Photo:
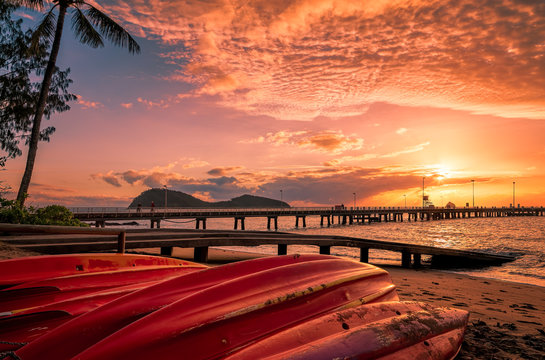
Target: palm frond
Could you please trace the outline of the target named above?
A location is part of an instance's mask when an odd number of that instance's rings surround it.
[[[35,10],[37,10],[41,11],[44,7],[44,1],[42,0],[4,0],[8,3],[10,3],[18,6],[22,6]]]
[[[29,52],[34,54],[38,51],[41,39],[51,40],[54,36],[56,28],[56,20],[53,11],[56,5],[48,11],[36,29],[32,34]]]
[[[86,12],[91,21],[99,30],[102,34],[114,44],[128,49],[130,53],[140,53],[140,47],[138,44],[126,30],[105,14],[90,4],[85,4],[89,7]]]
[[[103,47],[104,45],[101,35],[96,31],[92,25],[87,19],[83,13],[79,8],[75,7],[75,10],[72,17],[72,28],[74,31],[76,36],[82,43],[87,44],[94,48]]]

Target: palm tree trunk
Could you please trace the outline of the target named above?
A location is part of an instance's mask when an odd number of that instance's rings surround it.
[[[54,39],[50,55],[42,83],[40,92],[36,108],[31,135],[29,143],[29,147],[25,171],[23,175],[17,197],[17,201],[20,206],[23,206],[27,194],[31,179],[40,136],[40,130],[41,122],[46,105],[48,95],[56,65],[56,61],[60,46],[65,16],[67,11],[67,6],[62,0],[59,5],[59,11]]]

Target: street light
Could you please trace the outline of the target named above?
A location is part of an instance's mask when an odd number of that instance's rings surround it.
[[[165,206],[165,211],[166,213],[167,205],[167,185],[162,186],[164,187],[165,191],[165,203],[164,208]]]
[[[406,194],[402,195],[404,196],[405,208],[407,208],[407,203],[406,200],[407,202],[406,198]]]
[[[283,201],[283,191],[281,188],[280,193],[281,201]]]
[[[425,189],[424,185],[425,177],[423,177],[422,182],[422,208],[424,208],[424,201],[425,197],[424,193]]]
[[[515,181],[513,181],[513,208],[517,207],[515,205]]]
[[[355,192],[353,193],[354,199],[354,206],[353,206],[355,210],[356,206],[356,193]]]
[[[471,180],[473,189],[473,209],[475,206],[475,199],[474,192],[475,186],[474,188],[475,180]]]

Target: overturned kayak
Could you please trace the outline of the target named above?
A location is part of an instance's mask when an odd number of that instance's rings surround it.
[[[396,358],[452,359],[460,348],[468,314],[464,311],[433,307],[427,304],[400,302],[388,273],[384,270],[371,265],[326,255],[291,255],[256,259],[188,272],[126,293],[122,296],[109,298],[108,291],[115,291],[115,287],[95,292],[97,306],[81,313],[47,332],[28,339],[28,343],[15,351],[13,357],[24,359],[42,359],[45,353],[50,359],[151,359],[204,359],[227,358],[231,359],[284,358],[312,359],[323,358]],[[79,298],[71,299],[39,307],[43,312],[70,308]],[[24,322],[24,315],[18,320]]]
[[[76,255],[60,255],[34,257],[38,266],[42,268],[44,273],[28,258],[0,261],[0,268],[5,268],[7,263],[13,269],[0,278],[3,284],[18,283],[0,291],[0,351],[13,350],[30,342],[71,319],[101,306],[127,294],[176,277],[206,268],[204,265],[173,259],[152,256],[109,254],[95,254],[95,258],[88,254]]]
[[[123,269],[162,266],[181,266],[188,265],[195,266],[196,264],[186,261],[156,256],[126,254],[92,253],[90,254],[76,254],[36,256],[12,259],[0,261],[0,289],[6,288],[27,282],[77,274],[107,271],[117,271]]]

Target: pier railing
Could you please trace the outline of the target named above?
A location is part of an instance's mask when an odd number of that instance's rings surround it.
[[[160,227],[161,220],[172,219],[194,219],[198,230],[201,226],[206,230],[206,218],[234,218],[234,230],[240,225],[244,231],[244,221],[246,217],[260,217],[267,218],[267,228],[271,229],[271,220],[276,230],[278,217],[291,216],[295,218],[295,226],[299,227],[299,220],[303,221],[301,226],[306,227],[306,216],[321,216],[320,224],[330,226],[336,217],[340,224],[366,223],[395,221],[422,221],[463,218],[480,217],[529,216],[543,216],[545,212],[545,207],[466,207],[462,208],[432,207],[351,207],[336,206],[332,207],[303,207],[281,208],[170,208],[158,207],[136,208],[105,207],[101,208],[71,208],[75,218],[84,221],[95,221],[97,227],[104,227],[106,221],[119,220],[150,220],[151,227]]]

